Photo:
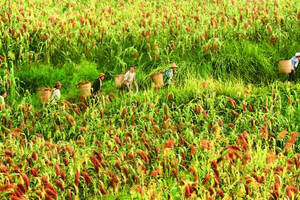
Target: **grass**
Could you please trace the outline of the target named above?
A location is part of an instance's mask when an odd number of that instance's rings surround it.
[[[191,77],[182,84],[161,90],[157,93],[152,89],[145,90],[134,96],[127,94],[119,94],[109,102],[104,102],[99,105],[93,105],[88,103],[89,107],[85,109],[79,103],[80,116],[76,115],[73,108],[63,107],[39,109],[33,105],[28,112],[23,113],[22,107],[26,107],[25,102],[17,107],[12,107],[1,113],[6,122],[2,122],[1,147],[2,153],[22,149],[21,153],[14,153],[11,159],[13,163],[24,160],[23,166],[29,166],[28,170],[18,169],[29,175],[31,189],[23,195],[28,198],[33,198],[43,186],[40,182],[40,177],[46,176],[54,186],[59,198],[66,198],[69,190],[73,197],[90,199],[101,198],[109,199],[126,198],[148,199],[152,197],[158,199],[167,199],[169,195],[174,199],[183,199],[186,195],[186,185],[194,183],[194,175],[190,172],[190,168],[195,168],[198,181],[195,187],[199,192],[192,195],[204,199],[211,197],[219,198],[217,194],[211,195],[208,189],[216,183],[212,178],[206,186],[200,184],[208,173],[213,178],[214,174],[210,162],[216,160],[222,155],[227,158],[218,163],[221,178],[220,187],[227,197],[246,198],[245,178],[255,173],[259,177],[264,176],[265,180],[263,184],[258,183],[253,177],[249,187],[251,191],[249,198],[258,199],[269,198],[272,192],[269,188],[274,184],[275,170],[278,165],[283,166],[284,172],[280,173],[282,188],[280,193],[282,198],[288,196],[284,187],[290,185],[293,180],[296,185],[299,180],[294,178],[299,170],[296,166],[289,168],[286,161],[295,157],[300,149],[298,137],[289,151],[284,150],[293,131],[300,132],[298,113],[299,109],[299,98],[295,92],[299,90],[299,84],[276,82],[264,87],[258,87],[240,82],[216,80],[212,78],[206,79],[192,79]],[[222,152],[229,145],[238,144],[239,133],[248,132],[248,149],[240,152],[241,159],[235,158],[232,164],[228,159],[228,151]],[[104,157],[105,167],[100,168],[100,173],[97,173],[89,159],[94,150],[99,151]],[[67,175],[64,181],[65,192],[61,191],[55,184],[56,176],[55,163],[59,163],[60,167]],[[76,170],[87,171],[92,178],[92,184],[86,185],[82,176],[78,187],[74,185],[74,175]],[[126,178],[125,173],[118,171],[115,165],[116,160],[120,162],[122,167],[128,168],[131,175],[139,177],[139,183],[135,182],[133,177]],[[114,190],[111,184],[107,169],[119,177]],[[147,162],[137,154],[142,151],[152,156],[152,163]],[[278,158],[270,163],[265,162],[273,148]],[[38,161],[33,160],[31,165],[25,159],[31,156],[35,149],[38,154]],[[162,128],[166,116],[165,105],[170,119],[168,128]],[[30,173],[29,168],[39,168],[39,177],[33,177]],[[109,194],[103,197],[98,188],[101,182]],[[165,150],[164,146],[170,139],[174,141],[174,147]],[[199,114],[194,110],[197,105],[208,114],[206,120],[203,112]],[[242,165],[243,157],[248,153],[251,158],[246,165]],[[76,122],[76,126],[72,126],[65,116],[72,116]],[[11,127],[20,127],[21,132],[17,133],[15,128],[8,129],[8,122],[11,118]],[[277,137],[284,129],[288,132],[282,140]],[[201,145],[204,140],[210,143],[210,149]],[[67,152],[66,145],[73,149],[75,156]],[[115,136],[120,138],[123,145],[116,145]],[[127,157],[130,152],[134,155],[137,163]],[[237,108],[227,99],[232,97],[237,104]],[[71,164],[65,166],[62,158],[67,158]],[[21,181],[17,174],[11,174],[15,181]],[[268,135],[262,132],[264,124],[268,128]],[[171,172],[174,168],[178,170],[178,178]],[[124,119],[120,118],[125,107],[127,110]],[[191,154],[191,145],[196,149],[197,154]],[[158,177],[151,176],[152,171],[158,171]],[[143,196],[138,191],[138,186],[142,186]],[[232,111],[239,113],[239,117],[233,117]],[[19,126],[26,119],[26,127]],[[293,105],[289,104],[288,97],[292,98]],[[249,111],[249,105],[253,106],[254,112]],[[243,110],[243,103],[247,104],[247,110]],[[12,170],[11,165],[5,165],[8,170]],[[261,106],[268,106],[267,113]],[[223,126],[219,125],[218,119],[222,120]],[[181,141],[180,136],[184,138],[186,145]],[[263,169],[268,169],[271,173],[265,173]],[[0,179],[4,185],[7,179]],[[254,118],[254,126],[249,122]],[[230,127],[228,123],[233,123],[235,127]],[[23,138],[23,148],[19,141]],[[203,82],[206,82],[206,89],[203,88]],[[100,110],[104,111],[102,119]],[[150,149],[144,144],[144,139],[148,145]],[[155,125],[147,117],[154,120]],[[9,159],[6,155],[4,163]],[[218,129],[211,129],[214,125]],[[171,92],[172,98],[168,98]],[[146,167],[145,173],[142,167]],[[56,148],[62,149],[57,152]]]
[[[183,67],[182,75],[193,74],[200,74],[204,76],[213,74],[215,78],[226,79],[236,77],[252,83],[269,83],[279,79],[283,80],[284,76],[278,74],[276,60],[290,59],[300,47],[298,42],[299,32],[294,28],[299,16],[298,1],[287,2],[282,0],[271,2],[252,2],[249,6],[247,2],[235,2],[234,7],[230,1],[223,3],[217,1],[201,2],[194,1],[188,2],[148,2],[138,1],[133,3],[127,2],[121,3],[113,1],[101,2],[91,1],[89,6],[92,10],[86,10],[86,2],[71,3],[51,1],[47,5],[35,0],[30,3],[20,3],[12,2],[11,8],[16,14],[9,24],[9,3],[2,3],[4,14],[1,21],[2,40],[7,41],[0,46],[0,53],[4,61],[0,63],[5,69],[14,66],[22,71],[33,65],[48,65],[55,68],[65,68],[69,65],[84,66],[87,60],[91,65],[96,65],[98,70],[113,75],[126,71],[130,66],[135,65],[140,68],[141,80],[158,69],[165,69],[172,61]],[[270,45],[270,37],[275,37],[276,41]],[[6,32],[13,29],[15,34]],[[212,47],[217,44],[217,51]],[[127,12],[117,12],[123,9]],[[52,84],[49,78],[47,84]],[[15,39],[17,33],[21,34]],[[195,20],[197,15],[200,20]],[[238,21],[234,25],[234,19]],[[122,29],[128,27],[127,31]],[[141,25],[146,21],[145,26]],[[213,8],[213,12],[208,11]],[[248,24],[247,29],[244,24]],[[248,38],[244,38],[246,33]],[[205,50],[209,45],[209,50]]]
[[[0,197],[6,199],[137,199],[297,199],[299,195],[300,130],[299,69],[296,75],[297,82],[287,82],[287,75],[279,74],[276,61],[289,59],[300,49],[298,23],[300,11],[298,1],[147,1],[46,1],[0,2],[0,40],[0,81],[1,89],[8,91],[7,108],[0,112]],[[94,81],[100,72],[107,74],[102,91],[105,100],[95,103],[90,97],[80,102],[76,85],[81,81]],[[138,94],[121,92],[115,88],[114,76],[127,71],[133,65],[137,65]],[[179,66],[174,83],[171,87],[155,90],[148,77],[153,73],[166,70],[173,61]],[[57,80],[62,83],[62,101],[57,105],[44,106],[39,103],[36,92],[39,87],[52,87]]]

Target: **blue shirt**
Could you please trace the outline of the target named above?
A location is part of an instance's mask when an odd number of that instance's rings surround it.
[[[173,71],[170,67],[169,69],[165,71],[164,76],[164,82],[166,83],[171,80],[172,80],[173,76]]]
[[[295,70],[295,67],[296,69],[299,63],[299,60],[295,57],[293,57],[292,59],[291,57],[292,69],[293,70]]]

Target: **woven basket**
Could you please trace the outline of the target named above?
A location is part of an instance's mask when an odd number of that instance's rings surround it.
[[[283,61],[279,61],[278,66],[279,73],[282,73],[287,74],[291,73],[292,65],[291,60],[281,60]]]
[[[152,74],[150,77],[153,82],[154,82],[156,86],[160,87],[164,85],[163,78],[163,76],[164,74],[160,72],[158,73]]]
[[[83,83],[79,83],[78,86],[78,92],[80,97],[85,96],[83,97],[87,97],[91,96],[91,83],[89,82],[85,82]]]
[[[116,88],[121,88],[124,77],[125,74],[120,74],[115,76],[115,80]]]
[[[44,88],[39,88],[38,91],[38,98],[41,104],[49,104],[49,100],[51,96],[52,92],[52,89],[51,88],[47,88],[43,87]]]

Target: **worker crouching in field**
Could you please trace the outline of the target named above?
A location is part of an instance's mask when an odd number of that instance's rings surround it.
[[[123,88],[124,86],[129,90],[127,91],[131,91],[131,86],[133,82],[136,88],[137,93],[138,91],[138,85],[136,81],[136,76],[135,69],[136,71],[136,66],[132,66],[128,72],[124,75],[123,84]]]
[[[0,96],[0,109],[1,111],[5,109],[5,98],[7,97],[7,93],[5,91],[1,91]]]
[[[175,74],[178,67],[175,63],[172,63],[170,68],[165,71],[164,76],[164,86],[167,87],[171,84],[172,80],[174,83],[175,79],[174,81],[173,78]]]
[[[50,100],[51,104],[55,104],[59,101],[61,97],[61,93],[60,91],[61,87],[61,83],[60,82],[56,82],[53,89],[52,88],[51,102]]]
[[[300,57],[300,53],[296,53],[294,57],[292,58],[291,59],[292,66],[291,73],[289,75],[289,81],[295,81],[296,77],[296,69],[299,63]]]

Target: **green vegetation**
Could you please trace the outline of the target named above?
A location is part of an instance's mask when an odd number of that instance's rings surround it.
[[[36,63],[47,62],[51,65],[60,66],[70,62],[77,64],[84,58],[97,64],[98,70],[115,75],[124,71],[131,65],[137,65],[146,75],[158,68],[164,68],[171,62],[175,62],[189,72],[204,75],[211,74],[224,79],[239,77],[247,81],[268,83],[282,77],[277,74],[276,61],[282,59],[289,59],[300,47],[299,39],[300,34],[298,21],[300,17],[299,2],[279,0],[265,1],[256,0],[250,1],[156,1],[98,1],[94,0],[86,1],[48,1],[32,0],[30,1],[2,1],[1,6],[1,31],[0,38],[2,42],[0,47],[1,65],[9,67],[13,65],[19,68]]]
[[[0,179],[2,187],[7,187],[2,195],[7,197],[21,193],[25,198],[34,199],[39,197],[64,199],[71,195],[73,199],[114,199],[118,198],[159,199],[180,199],[186,197],[205,199],[212,198],[219,198],[224,194],[225,198],[231,197],[257,199],[267,199],[274,196],[296,198],[299,182],[299,133],[299,84],[277,83],[262,88],[235,82],[220,82],[213,79],[195,81],[189,78],[183,86],[173,87],[167,90],[160,90],[157,94],[153,89],[141,92],[136,96],[127,95],[107,98],[101,105],[93,105],[87,102],[82,102],[78,105],[67,102],[61,107],[49,107],[39,110],[25,102],[2,112],[1,153],[4,157],[1,166],[1,171],[5,175]],[[27,187],[23,177],[25,173],[30,179]],[[216,161],[218,168],[213,168]],[[18,188],[25,187],[25,192]],[[277,185],[278,189],[271,189]]]
[[[288,59],[300,50],[299,37],[300,2],[296,1],[256,0],[167,1],[155,0],[151,1],[51,0],[0,1],[0,78],[1,89],[8,91],[7,108],[0,111],[0,199],[185,199],[295,199],[299,198],[300,150],[299,136],[300,128],[300,84],[286,81],[287,75],[278,74],[276,61]],[[103,87],[104,102],[95,103],[93,98],[79,99],[76,86],[81,81],[93,81],[100,71],[107,74]],[[137,95],[118,91],[114,84],[114,76],[124,72],[132,65],[137,65],[137,81],[141,89]],[[166,70],[173,61],[179,66],[176,81],[171,87],[154,90],[149,79],[151,73]],[[62,83],[62,101],[57,105],[40,105],[36,93],[39,87],[52,87],[57,80]]]

